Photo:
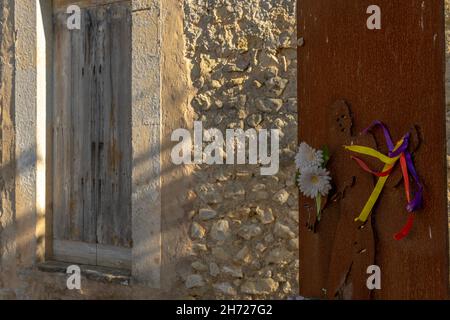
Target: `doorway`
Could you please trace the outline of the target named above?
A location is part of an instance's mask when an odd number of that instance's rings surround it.
[[[52,150],[51,187],[53,233],[52,248],[54,260],[127,269],[131,269],[131,173],[132,169],[131,128],[131,1],[112,2],[98,1],[87,6],[81,5],[81,28],[72,30],[67,27],[67,4],[55,4],[53,15],[53,98],[51,146]]]

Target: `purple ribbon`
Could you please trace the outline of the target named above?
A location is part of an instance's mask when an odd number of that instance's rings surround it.
[[[381,127],[383,131],[386,142],[389,152],[389,157],[394,158],[404,153],[409,173],[410,173],[414,180],[416,185],[415,193],[413,199],[407,204],[406,208],[408,212],[413,212],[421,208],[423,204],[423,186],[420,181],[419,177],[415,169],[412,159],[411,154],[407,150],[409,145],[410,135],[409,131],[403,138],[403,142],[401,146],[394,151],[395,146],[393,142],[389,131],[386,125],[382,122],[376,119],[370,126],[362,131],[363,134],[365,134],[373,128],[377,126]]]
[[[362,131],[363,134],[365,134],[369,131],[374,127],[376,126],[380,126],[382,129],[385,137],[389,152],[391,152],[393,151],[395,147],[393,141],[392,141],[390,133],[387,127],[381,121],[377,120],[375,120],[370,126]]]
[[[412,212],[417,210],[421,208],[423,204],[423,186],[420,181],[419,177],[415,169],[412,159],[411,154],[407,151],[404,152],[407,164],[408,169],[416,184],[417,189],[415,192],[414,197],[411,201],[411,202],[407,204],[406,208],[408,212]]]
[[[398,148],[394,151],[389,151],[389,157],[394,158],[400,156],[402,153],[406,151],[409,145],[410,133],[408,132],[403,138],[403,142],[399,148]]]

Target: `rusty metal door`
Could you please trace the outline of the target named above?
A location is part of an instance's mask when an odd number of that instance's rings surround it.
[[[315,205],[302,197],[300,201],[300,294],[307,297],[338,299],[436,299],[448,298],[448,231],[446,189],[444,58],[444,6],[442,0],[377,1],[319,0],[298,0],[298,36],[304,40],[299,42],[298,56],[299,66],[298,96],[299,102],[299,139],[317,147],[328,145],[332,155],[329,166],[334,182],[334,194],[328,200],[320,222],[312,221],[310,212]],[[375,120],[381,120],[388,126],[394,139],[399,140],[407,130],[412,133],[412,146],[416,168],[425,188],[423,209],[418,211],[414,226],[408,237],[398,242],[392,235],[403,227],[407,218],[401,172],[398,167],[384,189],[367,223],[362,226],[354,222],[374,187],[375,180],[353,163],[348,152],[341,147],[345,144],[355,143],[373,147],[386,154],[382,135],[376,134],[361,137],[360,132]],[[381,289],[369,290],[366,284],[369,275],[366,269],[371,265],[378,265],[381,271]],[[381,29],[368,29],[368,7],[375,4],[381,9]]]

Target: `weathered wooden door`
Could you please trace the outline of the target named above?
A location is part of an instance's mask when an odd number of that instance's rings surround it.
[[[53,256],[55,260],[124,268],[130,267],[132,241],[131,236],[131,17],[130,0],[108,4],[96,0],[95,5],[81,3],[81,30],[69,30],[67,26],[68,16],[66,10],[69,3],[65,1],[56,1],[54,16],[54,62],[53,161],[52,193],[53,205]]]
[[[316,147],[329,146],[331,153],[329,166],[335,185],[334,195],[328,201],[320,222],[311,230],[314,205],[301,196],[300,205],[300,294],[308,297],[337,299],[424,299],[448,297],[448,228],[446,198],[444,70],[444,12],[442,0],[376,1],[356,0],[298,0],[298,37],[303,38],[298,49],[299,73],[298,89],[299,97],[299,138]],[[417,171],[425,187],[423,210],[418,211],[414,226],[408,237],[398,242],[392,236],[405,225],[407,215],[400,168],[396,168],[384,189],[367,223],[363,225],[354,222],[374,188],[376,180],[357,166],[350,158],[350,153],[342,148],[343,144],[362,144],[387,153],[382,134],[358,135],[375,120],[381,120],[387,125],[396,141],[408,131],[412,134],[411,146]],[[366,285],[367,269],[372,264],[381,268],[381,289],[370,290]],[[366,12],[370,5],[377,5],[381,10],[381,29],[369,29],[366,22],[370,15]],[[378,169],[377,162],[369,163]]]

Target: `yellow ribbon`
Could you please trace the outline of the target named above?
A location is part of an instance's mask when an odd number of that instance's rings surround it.
[[[382,177],[379,178],[375,187],[371,195],[365,205],[359,216],[360,217],[355,218],[355,222],[356,221],[366,222],[376,202],[377,201],[386,182],[389,177],[389,175]],[[385,165],[383,171],[388,170],[395,165]]]
[[[386,164],[394,164],[398,160],[400,156],[393,158],[391,158],[383,154],[378,151],[368,147],[360,146],[354,145],[356,146],[344,146],[345,149],[358,153],[368,155],[374,157],[378,159],[382,162]]]
[[[356,146],[344,146],[345,149],[358,153],[368,155],[374,157],[378,159],[385,164],[382,172],[389,170],[394,167],[400,156],[393,158],[387,156],[372,148],[361,146],[354,145]],[[382,191],[389,176],[389,175],[379,178],[375,187],[371,195],[365,205],[359,216],[354,220],[357,221],[366,222],[372,210]],[[403,138],[397,144],[393,151],[398,149],[403,143]]]

